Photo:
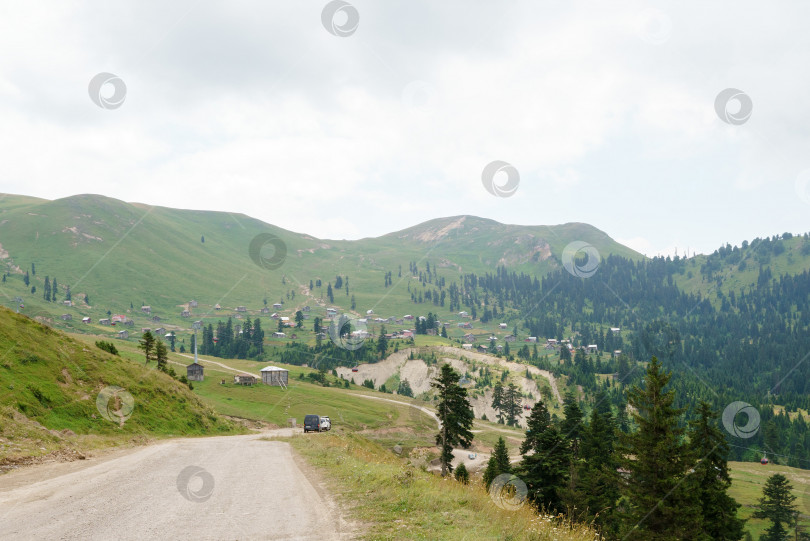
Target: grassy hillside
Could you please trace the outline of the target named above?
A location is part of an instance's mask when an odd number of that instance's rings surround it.
[[[563,248],[572,241],[585,240],[597,247],[603,258],[612,253],[634,258],[642,257],[586,223],[551,226],[515,226],[469,216],[438,219],[381,237],[351,241],[321,240],[273,226],[243,215],[220,212],[181,210],[132,204],[96,195],[80,195],[52,201],[9,195],[0,198],[0,258],[11,275],[0,287],[0,303],[16,308],[15,296],[24,299],[23,313],[51,318],[56,324],[79,331],[112,332],[119,329],[97,326],[98,319],[120,312],[135,320],[136,327],[157,327],[149,319],[158,314],[162,324],[188,328],[191,320],[179,317],[189,300],[197,300],[200,306],[191,309],[192,318],[233,316],[235,307],[244,304],[253,318],[265,304],[284,302],[285,316],[305,305],[325,304],[327,285],[336,275],[349,276],[349,294],[343,289],[334,292],[334,305],[350,312],[352,294],[356,299],[356,313],[374,312],[400,316],[419,310],[450,313],[428,304],[414,308],[408,290],[418,286],[408,271],[412,261],[423,270],[429,262],[447,282],[458,280],[459,272],[487,273],[500,264],[537,275],[559,266]],[[248,253],[251,242],[260,232],[278,236],[286,245],[286,258],[280,268],[268,269],[256,265]],[[47,303],[42,300],[45,276],[59,280],[58,303]],[[61,306],[70,285],[74,307]],[[82,316],[92,316],[92,329],[81,325]],[[152,306],[152,315],[140,314],[141,303]],[[321,278],[323,286],[309,291],[309,283]],[[71,313],[73,321],[63,324],[58,316]],[[392,272],[392,284],[385,287],[385,273]],[[271,258],[274,249],[267,247],[260,253]],[[31,284],[21,283],[27,270]],[[220,313],[212,309],[217,303],[223,307]]]
[[[0,465],[31,461],[32,456],[78,454],[89,448],[160,436],[203,435],[235,432],[234,426],[216,414],[184,385],[167,375],[127,359],[112,355],[4,308],[0,308],[0,455]],[[126,394],[112,392],[112,386],[124,389],[132,398],[131,402]],[[98,398],[101,393],[102,399],[99,407]]]

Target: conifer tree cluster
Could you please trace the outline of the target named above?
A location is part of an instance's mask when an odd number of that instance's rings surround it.
[[[526,436],[520,448],[522,460],[514,472],[527,484],[529,501],[546,512],[567,514],[571,519],[592,523],[609,539],[646,540],[740,540],[745,522],[736,516],[740,505],[727,493],[731,483],[727,462],[728,446],[724,434],[717,426],[717,415],[705,401],[697,406],[696,419],[687,426],[683,424],[684,409],[674,407],[675,392],[666,388],[671,376],[654,356],[649,364],[643,383],[630,389],[628,395],[634,429],[625,434],[617,429],[616,418],[604,392],[598,393],[587,420],[573,393],[565,397],[563,418],[555,423],[543,401],[538,401],[528,418]],[[484,477],[490,481],[498,466],[491,460]]]

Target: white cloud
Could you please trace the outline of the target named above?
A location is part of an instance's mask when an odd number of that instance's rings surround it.
[[[608,6],[520,3],[508,6],[415,2],[403,7],[357,2],[361,28],[350,38],[335,38],[320,26],[320,5],[248,2],[228,5],[140,3],[108,6],[17,3],[4,6],[0,22],[0,46],[9,53],[0,58],[0,144],[6,157],[0,176],[0,190],[51,198],[89,192],[160,205],[242,212],[286,228],[333,239],[376,235],[439,216],[471,213],[511,223],[591,222],[649,253],[674,253],[671,230],[703,252],[742,234],[762,236],[806,227],[793,189],[796,173],[810,166],[804,157],[810,134],[805,127],[808,41],[801,25],[809,8],[738,5],[733,13],[723,7],[664,2],[651,13],[645,3],[628,1]],[[754,101],[753,117],[743,126],[728,126],[715,117],[713,100],[719,91],[732,86],[743,89]],[[522,185],[511,199],[495,199],[481,187],[481,169],[492,160],[505,160],[519,169]],[[101,110],[89,100],[86,83],[101,70],[124,77],[129,92],[121,109]],[[413,89],[426,89],[427,104],[413,107]],[[765,28],[756,19],[775,21]]]

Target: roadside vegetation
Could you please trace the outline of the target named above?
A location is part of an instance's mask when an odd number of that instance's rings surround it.
[[[471,480],[465,484],[449,476],[444,478],[428,473],[400,458],[381,446],[357,434],[320,434],[314,437],[299,436],[287,439],[295,449],[317,467],[335,493],[340,494],[353,518],[361,522],[362,538],[378,540],[399,539],[502,539],[534,541],[592,541],[597,538],[595,531],[584,525],[570,524],[563,518],[539,514],[528,504],[513,510],[497,506],[480,481]]]

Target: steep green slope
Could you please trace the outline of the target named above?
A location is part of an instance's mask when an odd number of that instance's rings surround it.
[[[204,405],[184,384],[157,370],[82,343],[60,332],[0,307],[0,448],[0,465],[16,462],[30,456],[57,453],[66,448],[77,449],[155,436],[211,434],[233,432],[233,426]]]

